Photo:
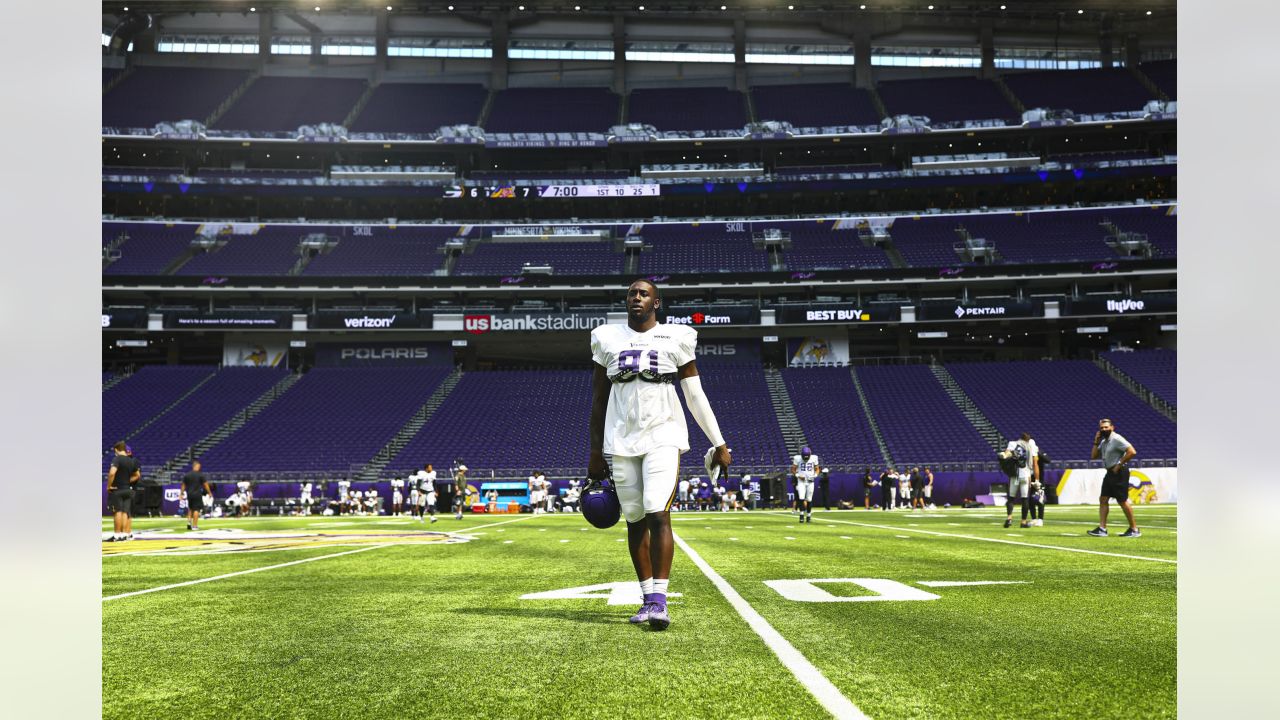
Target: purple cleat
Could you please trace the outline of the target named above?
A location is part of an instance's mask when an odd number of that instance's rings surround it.
[[[658,631],[667,629],[670,624],[670,621],[666,604],[653,603],[648,616],[648,621],[651,628]]]
[[[629,618],[629,622],[632,624],[641,624],[647,622],[649,619],[654,606],[652,603],[644,602],[641,606],[637,613]]]

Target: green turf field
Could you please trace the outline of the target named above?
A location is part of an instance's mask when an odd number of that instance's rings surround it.
[[[864,511],[816,512],[810,525],[784,513],[675,513],[672,522],[679,540],[671,586],[671,628],[661,633],[626,623],[638,598],[621,527],[592,530],[579,515],[470,516],[426,526],[400,518],[257,518],[203,520],[204,541],[186,540],[183,520],[135,519],[135,533],[156,532],[155,539],[103,546],[103,589],[103,718],[526,718],[759,718],[763,717],[980,718],[1147,718],[1176,716],[1176,507],[1139,508],[1142,539],[1118,539],[1123,517],[1113,510],[1111,538],[1084,536],[1096,522],[1096,508],[1051,506],[1045,528],[1003,529],[1000,511],[951,509],[919,513]],[[940,586],[935,583],[980,581],[1005,584]],[[576,597],[522,599],[523,595],[557,593]]]

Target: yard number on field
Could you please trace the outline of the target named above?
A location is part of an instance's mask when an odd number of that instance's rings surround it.
[[[889,579],[867,578],[821,578],[813,579],[770,580],[763,583],[787,599],[796,602],[861,602],[939,600],[941,596]],[[606,583],[525,594],[519,599],[528,600],[606,599],[608,605],[634,605],[643,602],[638,583],[631,581]],[[918,584],[936,587],[1024,584],[1025,581],[922,581]],[[846,596],[834,595],[817,584],[855,585],[874,594],[870,595]],[[669,597],[680,597],[681,593],[671,593]]]

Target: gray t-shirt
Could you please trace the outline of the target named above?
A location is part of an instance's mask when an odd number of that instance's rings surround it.
[[[1123,436],[1113,431],[1110,436],[1102,441],[1099,447],[1099,455],[1105,468],[1109,468],[1117,464],[1123,459],[1125,452],[1131,445]]]

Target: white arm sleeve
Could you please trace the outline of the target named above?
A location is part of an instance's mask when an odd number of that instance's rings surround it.
[[[713,447],[719,447],[725,443],[712,410],[701,386],[700,377],[695,375],[682,380],[681,385],[689,411],[710,441]]]

